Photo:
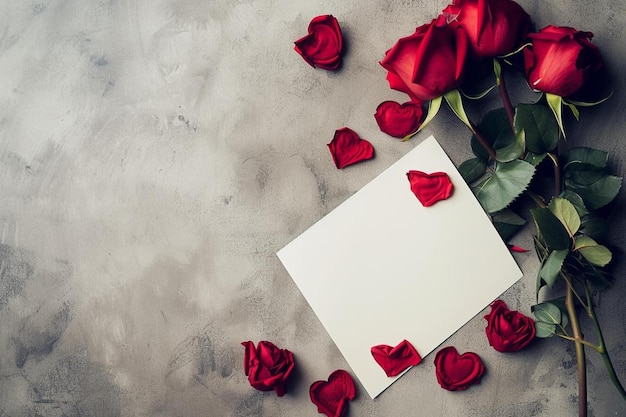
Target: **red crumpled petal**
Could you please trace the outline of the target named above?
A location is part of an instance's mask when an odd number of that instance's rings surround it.
[[[438,381],[442,388],[452,391],[458,391],[467,389],[470,385],[479,383],[481,379],[485,369],[484,365],[480,357],[475,353],[469,352],[459,355],[455,347],[449,346],[438,351],[435,357],[436,376]]]
[[[332,157],[335,164],[338,169],[342,169],[347,166],[369,159],[373,158],[374,154],[374,149],[371,143],[366,140],[362,139],[351,129],[345,127],[335,131],[333,139],[328,145]]]
[[[394,347],[382,344],[372,347],[371,350],[372,355],[377,363],[382,367],[386,374],[390,377],[396,376],[409,367],[414,366],[420,363],[422,358],[412,344],[406,340],[404,340]]]
[[[423,111],[421,102],[416,102],[412,101],[401,104],[394,101],[384,101],[376,108],[375,118],[381,131],[391,136],[398,138],[403,138],[417,131],[420,126],[422,121]]]
[[[515,252],[522,253],[527,252],[530,250],[519,246],[511,244],[509,244],[507,245],[510,251]]]
[[[318,412],[326,414],[329,417],[341,417],[347,409],[349,401],[355,398],[356,394],[356,390],[354,382],[349,373],[344,370],[337,370],[330,374],[328,381],[317,381],[312,384],[310,388],[310,396],[311,400],[318,408]]]
[[[453,191],[453,185],[447,173],[443,172],[436,172],[429,174],[427,174],[421,171],[411,170],[407,174],[410,184],[411,190],[424,207],[428,207],[441,200],[444,200],[450,197]]]
[[[295,41],[295,49],[310,66],[329,70],[334,70],[338,68],[341,62],[341,58],[343,46],[343,36],[337,19],[331,15],[321,15],[312,19],[308,27],[308,34],[301,38]]]

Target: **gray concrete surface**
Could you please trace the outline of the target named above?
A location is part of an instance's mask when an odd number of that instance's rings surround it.
[[[0,416],[318,416],[308,397],[308,385],[347,365],[274,253],[432,133],[457,165],[469,156],[467,130],[445,110],[416,140],[402,144],[378,131],[373,115],[377,105],[385,99],[403,100],[405,96],[390,90],[378,62],[393,43],[436,15],[446,1],[379,1],[205,0],[45,0],[0,2],[0,216],[2,229],[0,299]],[[488,370],[481,384],[461,393],[446,392],[437,385],[431,356],[374,401],[361,388],[348,416],[573,416],[576,409],[575,355],[570,343],[555,340],[539,341],[517,354],[499,354],[488,346],[480,313],[446,343],[481,354]],[[626,3],[603,0],[519,0],[540,28],[553,23],[592,31],[615,77],[615,94],[607,105],[583,112],[582,121],[571,128],[570,143],[591,145],[611,152],[613,166],[622,173],[626,154],[625,139]],[[251,389],[243,373],[241,340],[270,340],[294,352],[298,367],[284,398]],[[625,265],[620,256],[626,246],[623,194],[619,196],[611,242],[619,248],[616,286],[596,298],[616,367],[626,380],[626,342]],[[294,52],[292,42],[304,34],[310,18],[327,12],[338,17],[348,43],[343,67],[336,73],[311,68]],[[334,168],[326,147],[336,128],[349,126],[375,145],[376,159],[342,171]],[[626,415],[626,405],[607,379],[600,357],[589,351],[589,414],[597,417]],[[501,297],[511,306],[528,314],[532,303],[537,262],[531,253],[515,255],[526,276]],[[517,237],[520,246],[532,247],[530,233]]]

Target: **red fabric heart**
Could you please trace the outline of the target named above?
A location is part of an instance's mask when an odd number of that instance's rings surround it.
[[[356,390],[354,382],[349,373],[344,370],[337,370],[330,374],[328,381],[317,381],[312,384],[310,388],[310,396],[311,400],[318,408],[318,412],[326,414],[329,417],[341,417],[347,409],[349,401],[355,398]]]
[[[449,346],[438,351],[435,357],[436,376],[438,381],[442,388],[452,391],[458,391],[467,389],[470,385],[479,383],[485,370],[484,365],[480,357],[475,353],[469,352],[459,355],[455,347]]]
[[[386,345],[378,345],[371,348],[371,353],[375,360],[384,370],[388,377],[396,376],[409,367],[414,366],[420,363],[422,358],[412,344],[406,340],[404,340],[394,347]]]
[[[398,138],[404,138],[409,135],[416,132],[420,126],[422,121],[423,111],[421,103],[415,102],[408,102],[401,104],[394,101],[384,101],[376,108],[375,118],[381,131],[391,136]]]
[[[374,149],[370,142],[361,138],[351,129],[345,127],[335,131],[333,139],[328,145],[332,157],[335,164],[338,169],[342,169],[347,166],[369,159],[373,158],[374,154]]]
[[[411,170],[407,174],[412,191],[424,207],[428,207],[441,200],[444,200],[450,197],[453,191],[453,185],[447,173],[443,172],[436,172],[429,174],[427,174],[421,171]]]

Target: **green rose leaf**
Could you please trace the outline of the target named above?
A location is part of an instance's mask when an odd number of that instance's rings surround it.
[[[561,222],[566,228],[571,238],[578,231],[581,223],[580,217],[576,209],[572,203],[566,199],[554,197],[549,204],[549,209]]]
[[[556,325],[554,324],[550,324],[538,321],[536,321],[535,324],[535,330],[536,328],[535,336],[538,338],[548,338],[554,336],[556,333]]]
[[[581,223],[580,232],[594,239],[604,239],[607,235],[608,231],[608,227],[607,222],[605,218],[599,215],[595,214],[588,214],[581,218]]]
[[[539,208],[535,209],[531,209],[531,213],[537,226],[538,231],[550,249],[555,250],[560,250],[569,249],[571,242],[571,238],[563,223],[553,214],[549,208]]]
[[[565,190],[558,196],[566,199],[571,203],[572,203],[576,210],[579,216],[582,217],[589,214],[587,208],[585,207],[583,199],[579,195],[575,193],[570,190]]]
[[[516,131],[520,132],[522,130],[526,132],[526,146],[528,150],[534,153],[539,154],[545,153],[552,150],[557,146],[559,138],[559,127],[554,118],[549,108],[542,104],[519,104],[516,110],[514,120]]]
[[[525,131],[521,130],[518,135],[508,135],[504,138],[507,142],[501,148],[497,148],[501,144],[496,140],[496,160],[502,162],[509,162],[519,158],[522,154],[525,149]]]
[[[459,167],[459,171],[466,183],[471,183],[475,181],[485,174],[487,168],[487,164],[482,160],[478,158],[472,158],[462,163]]]
[[[569,253],[569,250],[566,249],[562,250],[556,250],[550,253],[543,264],[542,268],[540,270],[538,279],[543,279],[548,286],[552,288],[558,277],[565,259]],[[537,289],[541,289],[541,284],[538,282]]]
[[[612,254],[609,249],[604,246],[599,244],[590,237],[582,235],[576,238],[574,250],[578,251],[588,262],[596,266],[600,266],[601,267],[606,265],[612,260]]]
[[[566,189],[574,192],[580,195],[586,206],[593,210],[600,208],[610,203],[618,195],[622,182],[622,178],[610,175],[606,175],[599,180],[589,185],[579,185],[566,181],[565,183]]]
[[[510,126],[506,112],[504,108],[500,108],[486,113],[482,120],[478,125],[478,130],[489,144],[497,150],[496,141],[497,141],[501,148],[503,143],[507,141],[501,138],[508,136],[514,137],[513,133]],[[489,160],[489,155],[476,138],[474,134],[471,139],[471,149],[476,157],[486,162]]]
[[[501,210],[505,208],[519,196],[528,186],[535,172],[535,167],[529,163],[521,160],[515,160],[509,162],[496,164],[495,172],[486,178],[474,188],[474,192],[477,198],[487,213],[493,213]]]
[[[562,153],[561,158],[564,164],[565,169],[567,169],[567,164],[574,162],[578,162],[587,164],[604,169],[607,165],[608,159],[608,152],[597,150],[592,148],[584,147],[576,147],[578,148],[573,148]]]
[[[565,182],[581,186],[592,184],[602,178],[605,174],[605,168],[582,162],[575,161],[573,162],[569,162],[564,170],[564,176]]]
[[[492,214],[491,217],[494,226],[504,241],[508,240],[511,236],[517,232],[526,222],[523,218],[511,210],[509,209],[505,209]]]
[[[530,163],[534,166],[538,166],[545,158],[548,154],[546,153],[537,154],[532,152],[527,152],[526,156],[525,156],[524,160]]]

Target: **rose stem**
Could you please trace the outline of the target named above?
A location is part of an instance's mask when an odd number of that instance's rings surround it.
[[[626,393],[616,373],[608,353],[600,326],[600,324],[595,313],[591,299],[589,281],[586,279],[585,286],[586,295],[588,302],[588,312],[594,323],[598,339],[599,350],[598,350],[602,357],[610,377],[610,378],[614,385],[618,390],[623,399],[626,401]]]
[[[513,132],[515,132],[514,121],[514,110],[505,83],[504,74],[500,71],[499,76],[496,76],[496,83],[499,89],[500,94],[511,128]]]
[[[573,283],[567,280],[566,296],[565,303],[569,317],[575,341],[576,355],[577,359],[579,400],[578,404],[579,412],[579,417],[587,417],[587,392],[586,369],[586,362],[584,346],[580,341],[584,339],[580,328],[577,314],[575,309],[573,287],[572,289]]]

